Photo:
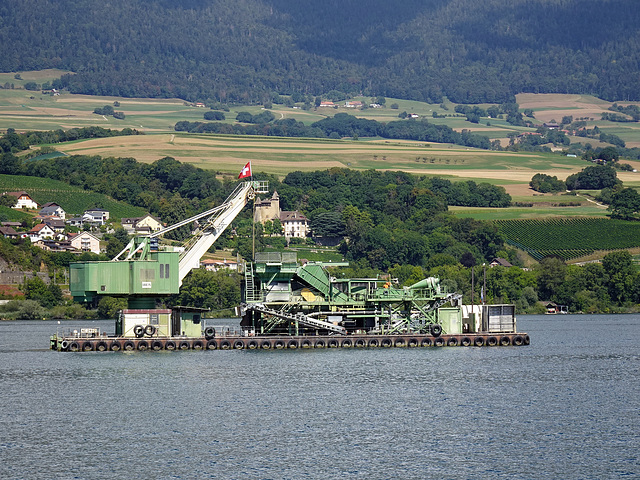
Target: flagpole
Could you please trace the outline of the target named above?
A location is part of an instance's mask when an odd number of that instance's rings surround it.
[[[252,225],[252,261],[255,261],[255,196],[254,194],[253,203]],[[249,162],[250,182],[254,181],[253,180],[251,162]]]

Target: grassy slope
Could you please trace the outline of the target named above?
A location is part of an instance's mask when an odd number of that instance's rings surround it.
[[[135,217],[147,213],[141,208],[132,206],[112,199],[102,194],[86,191],[78,187],[71,186],[63,182],[44,178],[24,176],[0,175],[0,192],[25,190],[31,195],[33,199],[41,205],[47,202],[56,202],[69,214],[74,215],[81,214],[87,209],[99,205],[109,211],[112,218]]]

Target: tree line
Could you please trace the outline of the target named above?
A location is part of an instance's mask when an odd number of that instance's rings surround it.
[[[321,138],[329,138],[338,139],[344,137],[358,138],[363,137],[378,137],[393,139],[402,139],[443,143],[449,143],[478,148],[500,150],[500,141],[492,141],[486,136],[474,134],[467,130],[459,132],[445,125],[434,124],[425,119],[416,120],[412,119],[386,122],[360,118],[344,113],[339,113],[332,117],[327,117],[308,126],[301,122],[293,119],[282,119],[271,122],[264,112],[260,114],[266,121],[257,120],[251,114],[244,112],[239,122],[250,123],[250,125],[180,121],[175,124],[175,130],[193,133],[215,133],[226,134]]]

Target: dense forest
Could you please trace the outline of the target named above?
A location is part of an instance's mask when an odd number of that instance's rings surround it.
[[[505,102],[518,92],[589,93],[608,100],[638,100],[637,78],[640,68],[640,9],[630,0],[472,0],[407,0],[399,3],[382,0],[297,0],[111,0],[25,0],[0,3],[0,41],[4,47],[0,70],[5,72],[49,68],[67,69],[76,72],[54,83],[75,93],[124,96],[177,97],[190,100],[254,103],[264,102],[274,94],[322,95],[333,90],[347,94],[380,95],[438,103],[445,96],[458,103]]]

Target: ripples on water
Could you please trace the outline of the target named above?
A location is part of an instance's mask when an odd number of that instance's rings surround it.
[[[492,478],[567,479],[639,478],[640,376],[638,360],[640,316],[520,316],[519,329],[532,335],[530,347],[333,350],[94,353],[60,353],[47,350],[49,335],[57,329],[55,322],[13,322],[0,324],[0,479],[101,478],[350,479]],[[104,330],[113,331],[112,322],[97,322]],[[65,322],[64,327],[77,327],[79,323]]]

